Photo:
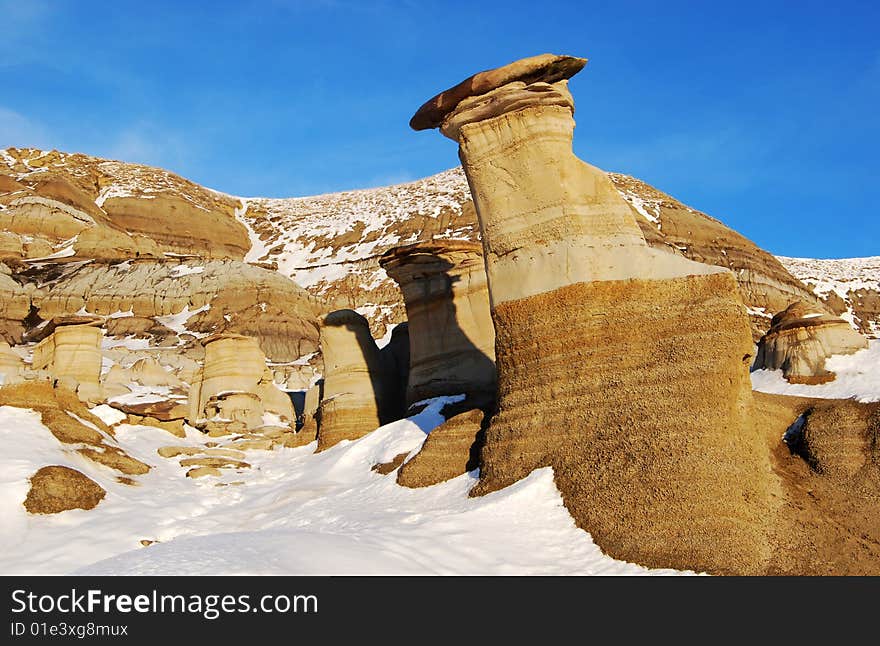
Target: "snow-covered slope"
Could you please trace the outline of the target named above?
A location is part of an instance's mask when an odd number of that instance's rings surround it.
[[[810,287],[822,300],[827,302],[857,329],[868,336],[880,339],[880,256],[842,259],[819,259],[797,258],[779,256],[778,258],[788,271]]]
[[[313,454],[314,445],[273,451],[247,451],[248,468],[214,479],[189,480],[174,461],[158,457],[157,448],[170,444],[201,446],[208,438],[192,431],[181,441],[156,428],[123,424],[116,427],[116,439],[129,453],[154,467],[134,488],[115,483],[111,472],[99,478],[108,495],[96,509],[45,516],[29,516],[19,502],[27,488],[27,476],[40,464],[34,456],[50,447],[58,464],[77,460],[65,454],[33,412],[0,407],[0,437],[8,450],[0,481],[0,507],[5,525],[0,535],[0,573],[156,574],[631,574],[662,573],[605,557],[587,533],[577,528],[563,505],[549,468],[540,470],[510,488],[475,500],[466,496],[475,479],[467,474],[443,484],[421,490],[397,486],[394,472],[382,477],[369,468],[404,452],[415,453],[430,430],[441,422],[442,398],[414,417],[390,424],[355,442],[344,442],[320,454]],[[157,541],[145,547],[140,541]]]

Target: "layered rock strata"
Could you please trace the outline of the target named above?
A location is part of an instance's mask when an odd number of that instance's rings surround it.
[[[754,365],[755,369],[782,370],[785,378],[792,383],[816,384],[835,380],[835,374],[825,368],[825,360],[832,355],[853,353],[868,347],[867,339],[854,330],[846,321],[828,314],[814,305],[802,302],[795,302],[773,317],[770,328],[760,341]]]
[[[429,125],[456,139],[480,221],[496,340],[500,408],[487,430],[476,496],[507,486],[539,467],[552,466],[562,497],[577,522],[612,556],[645,564],[726,573],[753,573],[763,571],[770,556],[765,526],[769,501],[767,448],[750,423],[751,393],[748,371],[752,345],[748,319],[732,275],[725,269],[704,265],[647,245],[634,216],[605,173],[577,159],[572,152],[573,102],[560,68],[576,72],[585,63],[563,65],[554,57],[518,63],[497,76],[505,82],[480,94],[446,101],[439,95],[428,104],[445,108]]]
[[[278,416],[281,423],[289,425],[296,420],[292,402],[288,395],[276,388],[257,339],[241,335],[221,334],[204,339],[205,353],[204,367],[196,376],[190,390],[189,399],[189,422],[197,427],[231,432],[251,430],[266,425],[265,414]]]
[[[489,307],[489,297],[481,245],[465,241],[438,241],[395,248],[385,253],[380,260],[381,267],[399,284],[406,305],[410,344],[410,363],[407,392],[407,405],[433,397],[461,394],[467,394],[476,407],[492,407],[496,389],[494,335]]]
[[[320,410],[320,425],[317,450],[322,451],[344,440],[357,439],[392,420],[400,405],[392,395],[398,391],[393,374],[370,333],[369,324],[365,317],[352,310],[338,310],[324,317],[320,331],[321,346],[324,362],[324,387]]]
[[[398,484],[413,488],[430,486],[449,480],[479,467],[479,455],[484,439],[484,422],[485,414],[480,410],[472,410],[452,417],[429,433],[422,447],[416,455],[401,466],[397,476]]]
[[[99,327],[87,323],[77,325],[60,325],[47,337],[38,343],[33,352],[32,366],[33,370],[45,370],[55,380],[63,383],[76,391],[82,400],[97,402],[102,399],[100,380],[102,363],[101,346],[104,331]]]

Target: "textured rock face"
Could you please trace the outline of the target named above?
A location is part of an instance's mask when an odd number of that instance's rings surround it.
[[[320,423],[320,407],[322,399],[323,387],[323,379],[309,388],[306,393],[304,403],[302,425],[298,432],[303,434],[303,438],[310,437],[309,441],[315,440],[318,435]]]
[[[452,88],[439,94],[424,104],[411,119],[410,126],[415,130],[437,128],[443,124],[447,115],[451,112],[465,99],[486,94],[494,90],[513,83],[531,84],[542,83],[547,84],[570,78],[585,66],[587,59],[549,54],[543,54],[516,61],[502,67],[477,73]]]
[[[868,346],[867,341],[846,322],[828,314],[812,304],[795,302],[774,317],[769,330],[760,341],[754,366],[758,369],[782,370],[785,377],[790,383],[822,383],[835,379],[834,373],[825,369],[825,360],[833,354],[851,354]]]
[[[93,509],[106,495],[105,490],[85,475],[72,468],[54,465],[40,468],[30,479],[31,487],[23,504],[28,512],[34,514],[51,514],[73,509]]]
[[[49,245],[49,253],[57,251],[64,240],[81,257],[114,258],[137,257],[145,255],[161,257],[163,253],[194,254],[204,257],[242,259],[251,246],[247,230],[234,216],[239,200],[206,189],[166,171],[132,164],[97,159],[83,155],[9,148],[0,160],[7,177],[0,185],[0,219],[10,231],[34,237]],[[24,249],[24,257],[38,257]]]
[[[500,409],[487,430],[479,483],[471,493],[478,495],[509,485],[538,467],[553,465],[557,484],[571,513],[609,555],[646,564],[729,573],[761,572],[769,559],[765,517],[769,504],[768,461],[763,441],[750,423],[751,389],[747,370],[752,346],[747,316],[731,273],[648,246],[629,208],[605,173],[577,159],[572,152],[573,110],[558,100],[568,92],[564,81],[555,81],[552,92],[542,84],[497,88],[482,96],[463,99],[444,117],[440,130],[459,133],[459,151],[480,221],[495,329]],[[507,101],[510,94],[534,93],[529,100]]]
[[[394,410],[399,409],[399,403],[391,401],[389,394],[397,392],[394,376],[380,354],[379,349],[370,333],[368,320],[353,310],[340,310],[329,314],[323,320],[321,330],[321,348],[324,359],[324,385],[317,450],[321,451],[343,440],[357,439],[390,421]]]
[[[103,207],[112,222],[132,234],[139,234],[156,242],[160,249],[172,253],[195,254],[209,258],[228,258],[241,260],[250,248],[250,242],[245,228],[229,212],[221,219],[203,207],[197,206],[173,194],[158,194],[147,200],[136,197],[110,197],[103,203]]]
[[[9,384],[17,382],[24,367],[22,359],[12,351],[8,343],[0,341],[0,376],[0,384]]]
[[[466,393],[475,406],[491,407],[495,399],[496,383],[494,360],[494,338],[486,277],[480,245],[462,241],[419,244],[393,249],[383,255],[380,261],[381,266],[400,286],[407,309],[410,345],[410,366],[407,391],[407,405],[429,398]]]
[[[398,484],[412,488],[431,486],[453,478],[478,468],[479,464],[479,453],[483,443],[483,425],[485,414],[480,410],[472,410],[453,417],[429,433],[422,447],[417,454],[400,468],[397,478]]]
[[[96,401],[101,398],[100,378],[102,361],[101,348],[103,329],[90,325],[62,325],[57,328],[34,348],[32,366],[36,370],[47,370],[53,379],[70,382],[82,399]]]
[[[729,269],[734,273],[743,301],[749,307],[754,339],[756,343],[769,326],[772,313],[780,311],[796,299],[810,302],[831,311],[775,257],[757,246],[742,235],[715,219],[686,205],[639,180],[625,175],[609,173],[609,177],[618,191],[636,213],[636,220],[648,244],[654,247],[681,254],[692,260]]]
[[[295,419],[292,403],[288,396],[274,386],[271,375],[266,366],[266,359],[256,339],[240,335],[222,334],[204,340],[205,352],[204,367],[194,380],[189,395],[189,423],[202,427],[213,422],[221,426],[227,423],[235,430],[246,430],[264,426],[263,413],[269,413],[280,416],[283,423],[291,424]]]
[[[83,310],[96,315],[106,316],[131,312],[136,320],[128,321],[124,318],[110,319],[118,334],[143,332],[162,338],[187,334],[194,335],[227,332],[257,337],[270,359],[281,362],[291,361],[317,349],[317,331],[314,320],[318,312],[316,304],[304,291],[289,280],[273,272],[234,261],[199,261],[179,262],[131,261],[109,265],[90,264],[32,269],[28,274],[31,279],[38,278],[44,286],[31,299],[41,319],[72,314]]]

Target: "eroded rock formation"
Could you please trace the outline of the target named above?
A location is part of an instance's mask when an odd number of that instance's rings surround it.
[[[430,432],[419,452],[411,459],[402,465],[397,476],[398,484],[412,488],[430,486],[453,478],[478,468],[479,464],[479,453],[482,447],[484,436],[483,430],[485,414],[480,410],[472,410],[454,416]]]
[[[33,352],[32,369],[37,370],[45,370],[55,380],[63,383],[77,392],[81,399],[97,403],[102,400],[102,392],[100,382],[102,361],[101,346],[103,331],[100,327],[88,324],[58,325],[50,335],[38,343]]]
[[[795,302],[773,317],[770,328],[760,341],[754,365],[755,369],[782,370],[785,377],[791,383],[817,384],[832,381],[836,375],[825,368],[825,359],[836,354],[850,354],[868,347],[867,341],[844,320],[828,314],[820,308],[804,302]]]
[[[65,466],[53,465],[40,468],[30,479],[30,488],[23,504],[28,512],[34,514],[52,514],[73,509],[92,509],[105,497],[106,491],[87,476],[76,470]]]
[[[294,409],[289,396],[274,385],[271,374],[266,365],[266,359],[257,339],[236,334],[221,334],[204,339],[205,353],[204,366],[200,374],[196,375],[189,393],[189,422],[197,427],[221,431],[238,432],[255,429],[267,425],[266,414],[278,416],[280,422],[288,426],[295,421]]]
[[[547,55],[522,61],[482,76],[499,80],[482,85],[476,96],[456,90],[438,95],[416,114],[431,114],[427,122],[413,118],[415,127],[437,127],[457,141],[481,225],[494,323],[499,385],[499,410],[487,431],[477,495],[509,485],[539,467],[553,465],[557,484],[572,515],[612,556],[651,565],[740,573],[763,571],[770,554],[765,529],[769,499],[766,448],[749,420],[751,398],[748,365],[753,346],[746,313],[731,273],[648,246],[629,208],[606,175],[572,154],[573,106],[566,79],[582,67],[585,60]],[[478,85],[474,78],[456,88]]]
[[[439,241],[395,248],[385,253],[380,260],[381,267],[399,284],[406,305],[410,344],[410,366],[407,391],[407,405],[433,397],[466,394],[475,407],[491,408],[495,400],[496,382],[494,359],[494,333],[489,307],[489,298],[481,245],[465,241]]]
[[[393,396],[398,390],[394,375],[387,362],[382,359],[379,349],[370,333],[369,324],[365,317],[352,310],[339,310],[329,314],[323,319],[320,333],[325,372],[317,450],[322,451],[343,440],[357,439],[392,420],[394,411],[400,408],[399,402],[393,401]]]

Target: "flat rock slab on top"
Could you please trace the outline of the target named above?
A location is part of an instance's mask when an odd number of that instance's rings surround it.
[[[453,87],[437,95],[424,104],[415,114],[410,121],[410,126],[415,130],[423,130],[439,127],[446,116],[456,108],[461,101],[469,97],[482,95],[509,83],[519,81],[527,83],[542,82],[551,83],[570,78],[581,70],[587,62],[587,59],[555,54],[542,54],[519,60],[498,68],[477,73]]]

